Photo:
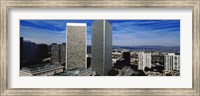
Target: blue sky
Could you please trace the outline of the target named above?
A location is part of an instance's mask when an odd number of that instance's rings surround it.
[[[152,46],[150,45],[169,46],[180,46],[180,20],[109,20],[112,24],[113,31],[112,29],[113,37],[112,36],[113,41],[113,45],[126,46],[140,46],[147,45]],[[25,40],[29,40],[38,44],[41,43],[49,44],[54,43],[61,43],[66,42],[66,23],[87,23],[87,44],[91,46],[91,42],[92,36],[91,38],[92,31],[91,33],[92,27],[92,23],[96,20],[20,20],[20,37],[24,37]]]

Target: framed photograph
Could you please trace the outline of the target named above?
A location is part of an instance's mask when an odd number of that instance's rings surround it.
[[[119,0],[111,1],[107,0],[99,1],[95,1],[91,0],[87,1],[79,0],[75,1],[65,0],[39,0],[28,1],[18,0],[6,0],[0,1],[1,7],[0,24],[1,28],[0,37],[0,69],[1,67],[0,76],[1,96],[7,96],[18,95],[22,96],[35,95],[100,95],[139,95],[143,96],[148,95],[175,95],[200,96],[199,70],[200,50],[199,26],[200,0],[174,0],[176,1],[163,0],[159,1],[155,0],[142,1],[136,0],[131,1],[127,0]]]

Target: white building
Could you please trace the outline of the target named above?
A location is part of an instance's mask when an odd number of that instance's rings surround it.
[[[179,70],[180,70],[180,55],[175,55],[175,53],[168,53],[168,55],[165,55],[164,60],[164,67],[165,71]]]
[[[139,52],[138,55],[138,70],[144,70],[145,67],[151,68],[151,53],[149,53]]]
[[[120,60],[118,59],[113,58],[112,61],[113,64],[115,64],[117,60]]]

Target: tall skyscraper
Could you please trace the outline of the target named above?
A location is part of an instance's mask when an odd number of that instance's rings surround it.
[[[39,44],[37,45],[38,49],[37,47],[38,52],[37,56],[38,60],[42,61],[44,59],[48,57],[48,45],[46,44]]]
[[[127,65],[131,64],[130,63],[130,52],[123,52],[124,63]]]
[[[24,40],[23,45],[23,61],[27,62],[30,61],[34,61],[36,56],[34,55],[36,55],[35,52],[36,54],[35,50],[36,52],[35,48],[36,46],[34,42]]]
[[[139,52],[138,57],[139,61],[138,59],[138,70],[144,70],[145,68],[146,67],[151,68],[151,53],[149,53]]]
[[[23,37],[20,37],[20,70],[23,66],[24,68],[23,61],[23,50],[24,52],[23,47],[24,49],[23,45],[24,47],[23,41]]]
[[[62,43],[61,45],[60,43],[60,64],[62,64],[66,63],[66,43]]]
[[[52,63],[56,63],[59,64],[60,63],[59,58],[60,60],[60,49],[58,44],[56,43],[52,43],[51,48],[51,61]]]
[[[109,72],[112,67],[112,26],[108,21],[104,20],[97,20],[99,21],[95,21],[92,25],[92,49],[91,53],[92,53],[91,59],[92,63],[92,70],[97,72],[97,73],[101,75],[105,75]]]
[[[168,55],[165,55],[164,58],[164,67],[165,71],[179,70],[180,70],[180,55],[175,55],[175,53],[168,53]]]
[[[68,69],[81,68],[85,68],[87,67],[86,56],[86,30],[87,28],[86,23],[67,23],[67,41],[66,54],[67,62],[65,68]]]

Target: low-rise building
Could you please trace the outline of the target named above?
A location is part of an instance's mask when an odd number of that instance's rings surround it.
[[[48,76],[56,74],[63,72],[64,66],[63,66],[59,64],[38,64],[36,65],[27,67],[23,67],[20,71],[20,76]]]

